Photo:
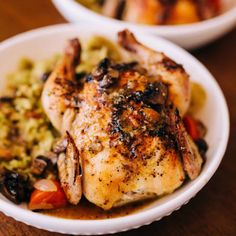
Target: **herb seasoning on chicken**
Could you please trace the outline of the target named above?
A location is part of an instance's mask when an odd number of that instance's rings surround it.
[[[191,179],[195,179],[199,175],[203,161],[194,142],[187,132],[181,118],[187,111],[190,101],[190,86],[189,77],[182,66],[176,63],[162,53],[154,51],[139,43],[131,32],[126,30],[118,33],[118,40],[121,46],[135,57],[136,62],[120,63],[106,58],[101,61],[81,83],[76,82],[76,66],[80,63],[81,46],[77,39],[69,41],[63,57],[45,83],[42,95],[42,102],[45,112],[55,128],[64,136],[69,134],[69,139],[74,151],[67,151],[64,157],[60,159],[59,168],[59,175],[66,194],[69,202],[73,204],[78,204],[82,193],[88,201],[106,210],[132,202],[170,193],[182,185],[187,176]],[[72,189],[77,189],[73,195]]]

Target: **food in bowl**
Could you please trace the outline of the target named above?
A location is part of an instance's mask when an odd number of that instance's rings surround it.
[[[2,171],[0,184],[2,193],[11,200],[17,203],[26,201],[31,210],[47,210],[61,208],[71,209],[69,203],[76,206],[84,203],[82,195],[90,202],[106,211],[118,207],[125,209],[124,205],[134,202],[157,197],[171,193],[178,188],[188,179],[193,180],[200,174],[207,146],[203,138],[206,130],[203,124],[188,114],[189,106],[191,99],[191,93],[189,77],[184,68],[162,53],[151,50],[139,43],[131,32],[125,30],[118,33],[118,41],[123,50],[103,37],[94,37],[82,47],[78,39],[70,40],[65,50],[64,55],[57,57],[57,63],[53,60],[41,71],[43,76],[39,76],[39,69],[36,64],[29,61],[24,61],[19,70],[11,76],[5,96],[1,98],[2,127],[6,130],[1,139],[1,148],[4,150],[1,155],[1,163]],[[13,155],[9,150],[9,146],[4,144],[7,140],[13,148],[19,142],[24,149]],[[194,114],[196,107],[196,102],[190,113]],[[33,127],[25,129],[29,123],[34,123]],[[25,157],[18,157],[22,153],[27,156],[25,164]],[[36,135],[46,135],[45,139]],[[202,92],[200,86],[194,86]],[[16,99],[27,99],[20,102]],[[36,129],[34,133],[26,133]],[[16,166],[14,161],[18,161]]]
[[[221,10],[221,4],[220,0],[147,0],[101,0],[77,0],[78,2],[91,9],[99,13],[109,17],[130,22],[143,24],[154,25],[168,25],[185,24],[197,22],[211,18],[218,15]]]

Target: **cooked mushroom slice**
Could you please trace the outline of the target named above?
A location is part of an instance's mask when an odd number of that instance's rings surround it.
[[[67,145],[67,138],[63,137],[59,139],[54,143],[53,148],[53,152],[59,154],[63,152],[65,152]]]
[[[46,152],[44,156],[43,156],[49,165],[49,166],[53,166],[57,164],[58,156],[58,154],[54,152],[50,151],[48,152]]]
[[[58,166],[59,174],[61,185],[66,195],[69,202],[74,205],[78,204],[81,198],[82,194],[82,177],[80,169],[79,158],[79,153],[73,139],[70,135],[68,131],[67,133],[67,144],[66,151],[65,153],[61,153],[58,160]]]
[[[48,163],[47,162],[44,158],[40,158],[43,156],[39,156],[35,158],[32,163],[31,170],[32,173],[39,176],[40,175],[44,173],[42,172],[44,172],[46,168]]]
[[[34,159],[32,163],[31,170],[31,171],[33,174],[38,176],[46,174],[47,175],[46,171],[52,172],[50,173],[55,172],[55,169],[52,167],[57,164],[58,156],[56,153],[52,152],[48,152],[44,154],[46,155],[40,155],[35,158]]]

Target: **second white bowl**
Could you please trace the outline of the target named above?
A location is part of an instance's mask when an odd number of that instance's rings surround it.
[[[149,33],[167,38],[168,39],[187,49],[191,49],[202,46],[218,38],[226,33],[233,28],[236,24],[236,4],[235,0],[222,0],[223,10],[225,12],[218,16],[208,20],[202,21],[198,23],[182,25],[152,26],[131,23],[110,18],[97,13],[85,7],[74,0],[52,0],[55,5],[62,15],[70,22],[76,23],[87,22],[91,22],[114,27],[118,25],[124,28],[129,28],[137,30],[141,30],[145,33]]]

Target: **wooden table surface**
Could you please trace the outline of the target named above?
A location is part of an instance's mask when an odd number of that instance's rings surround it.
[[[230,111],[231,119],[231,132],[228,147],[222,163],[214,176],[204,188],[190,203],[183,207],[178,211],[158,222],[153,223],[149,226],[145,226],[139,229],[119,234],[120,235],[174,235],[199,235],[203,236],[207,235],[212,236],[222,235],[225,236],[236,235],[236,158],[236,97],[236,30],[233,30],[223,38],[201,49],[196,50],[192,52],[211,72],[215,77],[223,90],[227,100]],[[39,0],[35,1],[29,0],[0,0],[0,41],[17,34],[31,29],[48,25],[66,22],[53,6],[49,0]],[[52,233],[37,229],[18,222],[0,213],[0,236],[28,236],[33,235],[48,236],[61,234]]]

